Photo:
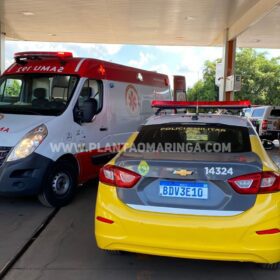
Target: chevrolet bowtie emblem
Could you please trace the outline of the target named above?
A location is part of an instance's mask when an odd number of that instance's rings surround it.
[[[175,175],[186,176],[188,176],[193,174],[193,171],[181,169],[182,170],[176,170],[172,173]]]

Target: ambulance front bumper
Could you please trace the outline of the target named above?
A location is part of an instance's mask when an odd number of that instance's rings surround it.
[[[41,189],[46,175],[53,162],[53,161],[43,156],[36,153],[32,153],[31,155],[23,159],[18,160],[9,162],[4,162],[0,168],[0,196],[14,196],[33,195],[37,195]]]

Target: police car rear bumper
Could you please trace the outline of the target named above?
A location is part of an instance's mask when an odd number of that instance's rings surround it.
[[[51,167],[53,161],[43,156],[36,153],[34,153],[26,158],[10,162],[5,161],[2,165],[0,169],[0,196],[15,196],[36,195],[40,192],[45,178],[48,171]]]
[[[241,214],[229,217],[188,215],[159,213],[137,210],[130,207],[119,200],[116,190],[111,186],[100,183],[99,185],[98,196],[96,204],[95,235],[98,247],[107,250],[116,250],[173,257],[200,259],[265,263],[275,263],[280,262],[280,233],[259,235],[257,232],[263,230],[279,228],[279,203],[280,193],[267,194],[259,195],[254,206],[250,209]],[[97,219],[97,217],[103,217],[112,223],[108,223]]]

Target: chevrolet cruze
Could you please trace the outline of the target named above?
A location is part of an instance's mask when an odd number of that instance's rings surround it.
[[[280,260],[280,179],[277,167],[268,156],[252,124],[245,118],[231,115],[211,114],[192,114],[179,112],[166,114],[159,113],[152,117],[134,134],[130,138],[127,144],[117,156],[101,169],[95,216],[95,234],[98,246],[102,249],[110,251],[126,251],[164,256],[199,259],[251,262],[261,263],[265,268],[276,268]],[[174,102],[174,107],[184,107],[184,102]],[[172,108],[172,102],[168,102],[167,110]],[[165,102],[159,102],[158,107],[164,107]]]

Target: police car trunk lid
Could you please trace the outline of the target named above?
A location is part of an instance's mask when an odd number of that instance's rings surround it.
[[[242,175],[262,171],[262,163],[258,156],[252,152],[238,153],[199,153],[157,152],[153,153],[149,152],[133,152],[129,151],[120,155],[116,161],[116,165],[129,169],[142,175],[141,179],[132,189],[126,189],[118,188],[117,192],[120,199],[129,206],[138,210],[165,213],[217,216],[230,216],[239,214],[251,208],[254,204],[256,200],[256,194],[249,194],[243,195],[236,192],[227,181],[228,179]]]

